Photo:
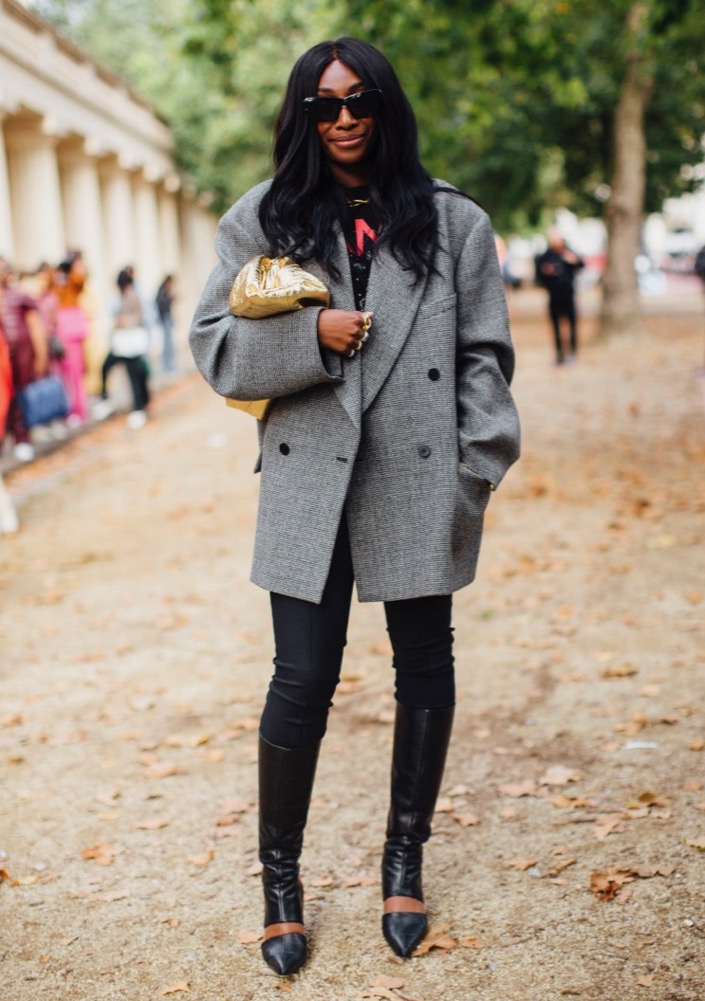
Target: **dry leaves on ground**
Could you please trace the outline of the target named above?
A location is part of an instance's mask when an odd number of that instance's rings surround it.
[[[501,795],[508,796],[514,798],[519,798],[527,796],[535,796],[537,792],[536,782],[530,778],[520,783],[513,783],[501,785],[497,788]]]
[[[117,855],[121,854],[124,850],[121,846],[104,843],[98,843],[82,850],[81,855],[84,860],[93,860],[98,864],[104,866],[111,865]]]
[[[451,921],[443,921],[431,926],[426,936],[417,948],[413,951],[413,956],[421,956],[426,955],[434,949],[448,951],[455,948],[460,944],[459,940],[448,934],[451,925]]]
[[[591,873],[589,884],[592,891],[602,902],[608,902],[616,898],[621,900],[625,899],[621,889],[627,884],[634,881],[638,878],[647,879],[659,875],[667,878],[672,875],[675,870],[676,866],[668,866],[630,865],[632,866],[610,868],[605,872],[597,870]]]
[[[190,992],[190,981],[181,981],[173,985],[165,987],[161,991],[162,996],[170,995],[178,993],[186,993]]]

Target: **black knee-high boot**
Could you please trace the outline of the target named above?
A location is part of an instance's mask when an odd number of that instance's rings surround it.
[[[260,734],[259,743],[259,834],[265,907],[265,938],[262,944],[262,954],[268,965],[279,975],[291,974],[300,968],[306,959],[306,938],[303,923],[303,891],[299,876],[299,862],[320,745],[299,749],[283,749],[269,743]]]
[[[430,838],[433,814],[442,779],[452,726],[454,708],[425,710],[409,708],[397,703],[394,737],[391,786],[391,802],[382,867],[382,884],[384,903],[382,923],[384,937],[394,952],[403,957],[408,956],[423,938],[428,928],[422,889],[422,845]]]

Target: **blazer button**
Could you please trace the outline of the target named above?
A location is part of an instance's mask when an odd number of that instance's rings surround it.
[[[431,448],[427,445],[418,445],[418,453],[420,457],[424,458],[428,458],[431,454]]]
[[[432,368],[427,372],[428,376],[431,381],[439,381],[441,373],[437,368]]]
[[[290,446],[285,443],[281,443],[279,446],[280,453],[283,455],[289,455],[290,451]]]

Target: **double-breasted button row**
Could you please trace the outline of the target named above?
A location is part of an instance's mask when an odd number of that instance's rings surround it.
[[[290,447],[287,443],[283,442],[279,446],[279,450],[281,454],[286,456],[290,454]]]
[[[436,367],[429,369],[428,373],[428,378],[432,381],[437,381],[440,379],[441,375],[440,371]]]
[[[420,444],[417,449],[419,456],[423,458],[427,458],[431,455],[432,451],[431,447],[425,444]]]

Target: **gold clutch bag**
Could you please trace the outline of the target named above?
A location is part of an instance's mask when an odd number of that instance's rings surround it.
[[[260,255],[249,261],[235,279],[229,297],[230,312],[236,316],[251,319],[258,319],[282,313],[299,310],[309,305],[320,305],[327,307],[330,301],[330,292],[321,280],[304,270],[289,257],[271,258]],[[261,420],[266,416],[271,400],[241,401],[227,398],[227,405],[244,411]]]

